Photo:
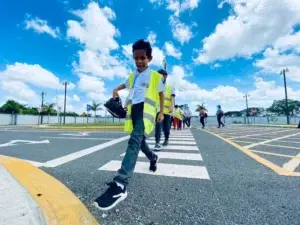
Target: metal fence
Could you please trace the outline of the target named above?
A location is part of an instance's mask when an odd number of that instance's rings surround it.
[[[247,124],[249,119],[249,124],[286,124],[286,116],[266,116],[264,117],[247,117],[230,117],[223,117],[222,119],[224,123],[229,124]],[[41,124],[41,117],[37,115],[30,115],[8,114],[0,114],[0,125],[36,125]],[[66,124],[73,124],[102,123],[123,123],[125,119],[118,119],[110,117],[96,117],[66,116],[65,121]],[[43,115],[43,124],[63,124],[63,116],[56,117],[58,116]],[[217,120],[216,116],[210,116],[206,118],[208,124],[217,124]],[[290,116],[290,124],[299,124],[300,116]],[[199,117],[194,115],[190,121],[194,124],[199,123]]]

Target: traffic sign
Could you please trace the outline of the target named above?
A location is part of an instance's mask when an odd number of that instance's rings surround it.
[[[86,109],[88,113],[91,109],[91,105],[87,104]]]

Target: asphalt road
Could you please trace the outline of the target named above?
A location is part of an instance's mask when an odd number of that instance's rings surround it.
[[[126,200],[109,212],[101,212],[92,206],[92,201],[106,189],[106,182],[111,181],[115,174],[116,167],[114,163],[120,163],[127,144],[126,140],[119,142],[120,138],[126,139],[126,134],[118,132],[75,132],[28,130],[4,130],[0,128],[0,154],[16,157],[40,163],[40,168],[57,178],[71,189],[85,204],[99,221],[104,225],[152,225],[156,224],[193,225],[238,225],[242,224],[253,225],[298,225],[300,220],[300,199],[299,194],[300,176],[283,176],[249,156],[237,148],[215,136],[198,129],[193,129],[182,132],[174,132],[170,145],[171,149],[162,150],[157,175],[149,174],[143,167],[144,163],[148,163],[146,158],[140,157],[136,168],[136,172],[131,179],[128,188],[128,196]],[[233,139],[243,147],[264,141],[295,134],[295,136],[289,136],[287,140],[296,140],[298,130],[275,129],[283,132],[269,134],[275,130],[261,129],[264,135],[259,135],[260,130],[250,131],[249,127],[233,126],[223,129],[208,128],[209,132],[217,133],[224,138],[230,138],[255,134],[263,140],[255,139],[249,139],[254,136]],[[257,145],[250,150],[265,152],[277,153],[286,150],[284,155],[297,155],[299,149],[293,148],[293,154],[289,148],[278,147],[278,143],[268,142],[275,146],[265,145]],[[264,158],[281,167],[292,158],[255,152]],[[25,140],[33,142],[16,142],[11,146],[2,146],[13,140]],[[281,146],[294,146],[294,142],[280,142]],[[58,165],[49,163],[58,159],[62,159]],[[50,143],[32,143],[46,140]],[[105,143],[114,143],[109,146],[103,147]],[[299,172],[299,166],[293,172]]]

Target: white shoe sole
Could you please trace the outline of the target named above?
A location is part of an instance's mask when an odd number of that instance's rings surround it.
[[[112,206],[106,207],[104,208],[99,206],[97,202],[94,202],[93,205],[100,210],[105,211],[111,210],[112,209],[118,204],[122,201],[126,199],[127,197],[127,191],[119,198],[118,199],[118,200],[113,203],[115,204],[110,205]]]

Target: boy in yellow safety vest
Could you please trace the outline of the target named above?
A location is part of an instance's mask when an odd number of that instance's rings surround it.
[[[126,101],[127,113],[125,121],[124,130],[130,133],[130,137],[125,155],[123,159],[121,167],[118,171],[116,176],[112,182],[108,183],[109,188],[99,197],[95,200],[94,205],[101,210],[108,210],[113,208],[120,202],[124,200],[127,196],[126,186],[128,185],[129,179],[132,175],[135,167],[140,148],[150,161],[149,171],[155,172],[157,169],[158,156],[150,149],[146,142],[146,135],[149,136],[154,130],[158,100],[160,104],[160,112],[156,120],[160,122],[164,119],[163,109],[164,105],[164,86],[162,82],[162,76],[158,73],[149,69],[148,64],[152,59],[152,49],[150,43],[143,40],[139,40],[132,46],[133,56],[137,69],[136,71],[130,74],[126,83],[121,85],[114,89],[113,93],[113,97],[119,97],[118,91],[127,88],[129,89],[129,95]]]
[[[160,141],[161,137],[161,127],[163,127],[163,128],[165,139],[163,143],[163,146],[167,146],[169,138],[171,125],[171,115],[173,111],[174,107],[175,90],[173,89],[171,84],[167,84],[166,80],[168,75],[166,71],[162,69],[160,69],[160,70],[156,72],[160,73],[163,77],[163,82],[165,86],[165,91],[164,95],[165,99],[164,103],[164,118],[163,122],[158,122],[156,123],[155,136],[156,144],[154,148],[154,151],[160,151],[161,149]],[[159,115],[159,111],[158,114],[156,115]]]

